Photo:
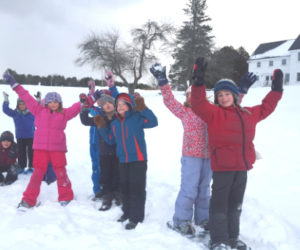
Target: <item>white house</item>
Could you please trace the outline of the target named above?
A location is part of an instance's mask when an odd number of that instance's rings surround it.
[[[271,80],[274,69],[280,68],[284,73],[284,84],[300,84],[300,34],[297,39],[288,40],[266,43],[260,44],[250,57],[248,61],[248,71],[255,73],[258,77],[258,84],[266,86],[271,84]]]

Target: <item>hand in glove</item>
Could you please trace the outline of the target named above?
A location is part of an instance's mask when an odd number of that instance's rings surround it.
[[[83,110],[88,109],[89,107],[88,98],[87,100],[87,95],[83,93],[82,92],[79,96],[81,104],[82,111]]]
[[[110,71],[106,71],[105,81],[108,87],[110,88],[114,86],[115,85],[114,82],[114,76],[112,72]]]
[[[140,112],[144,110],[145,108],[146,110],[146,104],[145,106],[144,98],[141,96],[139,95],[135,97],[135,104],[136,104],[134,108],[136,111]]]
[[[6,83],[10,84],[10,85],[13,89],[17,86],[19,85],[14,78],[9,72],[8,70],[3,74],[3,78]]]
[[[159,86],[162,86],[168,83],[168,80],[166,76],[166,66],[162,67],[162,65],[158,63],[155,63],[155,64],[151,66],[150,71],[154,77],[155,77],[157,81]]]
[[[193,84],[197,86],[202,86],[204,83],[205,72],[207,67],[207,63],[203,57],[200,57],[196,59],[193,69],[192,77],[193,81]]]
[[[100,115],[96,115],[93,119],[95,124],[96,124],[97,128],[101,128],[105,127],[105,121],[104,117]]]
[[[104,91],[105,90],[96,90],[93,95],[92,95],[95,101],[97,100],[103,95]]]
[[[250,74],[249,72],[245,74],[241,77],[240,82],[239,92],[243,94],[247,94],[249,88],[256,82],[257,78],[257,76],[251,72]]]
[[[34,96],[39,103],[41,102],[41,93],[42,92],[38,91],[37,92]]]
[[[282,70],[278,69],[275,69],[273,73],[272,82],[271,90],[275,91],[283,92],[283,74]]]
[[[89,80],[91,81],[88,81],[89,95],[93,95],[95,91],[95,82],[93,80]]]
[[[8,97],[10,96],[5,92],[3,91],[4,102],[7,102],[8,104],[9,100]]]

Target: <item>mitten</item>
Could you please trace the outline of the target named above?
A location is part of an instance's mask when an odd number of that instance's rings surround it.
[[[4,102],[7,102],[8,104],[9,100],[8,97],[10,96],[5,92],[3,90]]]
[[[91,81],[88,81],[89,95],[93,95],[95,91],[95,82],[93,80],[89,80]]]
[[[103,94],[104,92],[104,90],[96,90],[92,96],[94,100],[95,101],[99,99]]]
[[[98,128],[102,128],[105,127],[105,121],[104,117],[100,115],[97,115],[93,118],[94,122]]]
[[[257,76],[251,72],[250,74],[249,72],[245,74],[241,77],[240,82],[239,92],[243,94],[247,94],[249,88],[256,82],[257,78]]]
[[[157,80],[159,86],[162,86],[168,83],[168,80],[166,76],[166,66],[162,67],[162,65],[158,63],[155,63],[155,64],[151,66],[150,71],[152,74]]]
[[[106,71],[106,74],[105,79],[106,83],[109,88],[113,87],[115,85],[114,82],[114,76],[112,72],[110,71]]]
[[[42,92],[38,91],[37,92],[34,96],[39,103],[41,102],[41,93]]]
[[[193,81],[193,84],[197,86],[202,86],[204,83],[205,72],[207,67],[207,63],[203,57],[200,57],[196,59],[193,69],[192,77]]]
[[[85,110],[89,108],[89,105],[88,100],[86,94],[82,93],[79,95],[80,103],[81,101],[81,106],[82,110]]]
[[[8,70],[3,74],[3,78],[6,83],[10,84],[10,85],[13,89],[17,86],[19,85],[14,78],[9,72]]]
[[[142,96],[138,96],[135,98],[135,102],[136,104],[134,108],[134,109],[139,112],[144,111],[142,110],[146,109],[146,104],[145,106],[144,98]]]
[[[283,74],[282,70],[278,69],[275,69],[273,73],[272,81],[272,85],[271,88],[273,91],[277,91],[282,92],[283,90]]]

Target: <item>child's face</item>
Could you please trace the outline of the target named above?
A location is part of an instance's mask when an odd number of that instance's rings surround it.
[[[55,102],[57,101],[53,102],[50,102],[47,104],[48,108],[52,111],[56,111],[59,107],[59,102]]]
[[[226,90],[222,90],[217,93],[217,100],[220,106],[223,107],[229,107],[233,105],[234,103],[234,98],[232,92]]]
[[[129,108],[127,104],[125,104],[127,103],[121,100],[119,100],[117,104],[117,111],[122,117],[125,116],[125,112],[129,110]]]
[[[11,141],[3,140],[5,141],[1,141],[1,144],[4,149],[5,147],[5,149],[10,147],[12,143]]]
[[[114,111],[114,105],[113,104],[109,102],[105,102],[102,108],[104,112],[108,112],[107,113]]]
[[[26,110],[26,106],[24,102],[19,102],[18,107],[18,109],[22,111]]]

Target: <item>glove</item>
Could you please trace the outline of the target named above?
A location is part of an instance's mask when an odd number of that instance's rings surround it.
[[[82,92],[79,96],[80,102],[81,102],[81,106],[82,110],[85,110],[89,108],[89,104],[87,99],[87,95],[83,93]]]
[[[283,92],[283,74],[282,70],[278,69],[275,69],[273,73],[272,82],[271,90],[275,91]]]
[[[110,71],[106,71],[106,74],[105,79],[106,83],[109,88],[113,87],[115,85],[114,82],[114,76],[112,72]]]
[[[150,71],[152,74],[157,80],[159,86],[162,86],[168,83],[168,80],[166,76],[166,66],[162,67],[162,65],[158,63],[155,63],[155,64],[151,66]]]
[[[95,91],[95,82],[93,80],[89,80],[91,81],[88,81],[89,95],[93,95]]]
[[[8,70],[3,74],[3,78],[6,83],[10,84],[10,85],[13,89],[17,86],[19,85],[14,78],[9,72]]]
[[[5,92],[3,90],[4,102],[7,102],[8,104],[9,100],[8,97],[10,96]]]
[[[144,111],[142,110],[146,109],[146,106],[144,102],[144,98],[142,96],[138,96],[135,98],[135,102],[136,104],[134,108],[134,109],[139,112]]]
[[[95,101],[99,99],[104,93],[104,90],[96,90],[93,95],[92,95]]]
[[[257,76],[251,72],[250,74],[249,72],[245,74],[241,77],[240,82],[239,92],[243,94],[247,94],[249,88],[256,82],[257,78]]]
[[[97,115],[93,118],[94,122],[98,128],[102,128],[105,127],[105,121],[104,117],[100,115]]]
[[[42,92],[38,91],[37,92],[34,96],[39,103],[41,102],[41,93]]]
[[[195,62],[193,69],[192,77],[193,81],[193,84],[197,86],[202,86],[204,83],[205,72],[207,67],[207,63],[203,57],[198,57]]]

